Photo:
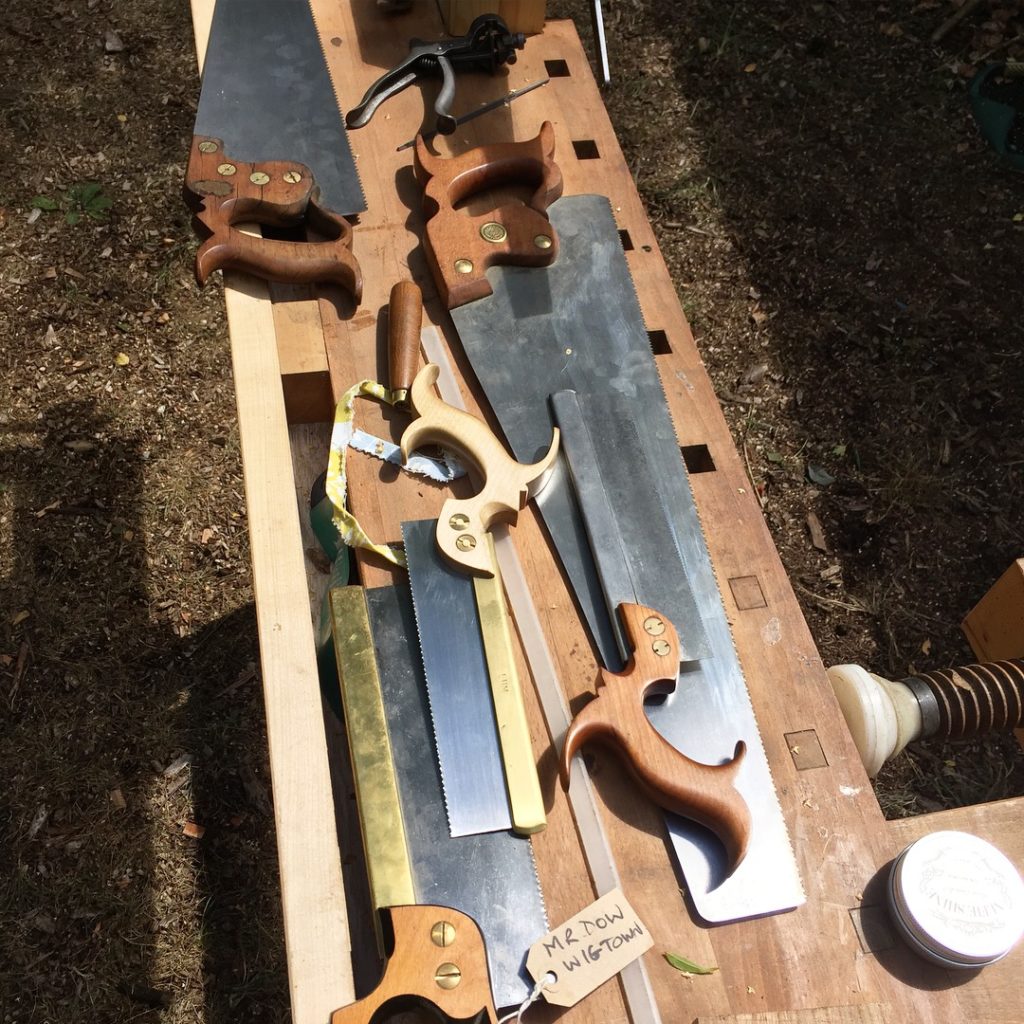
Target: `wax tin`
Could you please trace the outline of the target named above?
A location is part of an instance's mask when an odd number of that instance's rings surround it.
[[[1008,953],[1024,933],[1024,881],[1010,860],[991,844],[971,834],[953,831],[939,831],[923,837],[906,848],[894,862],[889,881],[890,911],[898,930],[911,947],[923,957],[946,968],[975,969],[996,962]]]

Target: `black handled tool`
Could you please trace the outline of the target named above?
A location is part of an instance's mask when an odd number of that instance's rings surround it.
[[[408,57],[372,84],[358,105],[349,111],[345,121],[349,128],[361,128],[369,122],[380,105],[421,77],[442,75],[442,87],[435,103],[437,132],[450,135],[457,128],[457,121],[450,111],[455,92],[455,73],[464,70],[480,70],[495,74],[499,67],[516,62],[516,51],[525,46],[525,34],[511,32],[503,19],[493,14],[484,14],[474,20],[465,36],[434,42],[411,39]]]

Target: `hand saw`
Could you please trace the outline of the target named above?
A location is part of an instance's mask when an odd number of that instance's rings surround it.
[[[241,270],[269,280],[295,283],[334,282],[361,299],[360,268],[351,252],[352,230],[347,218],[367,209],[334,90],[308,0],[217,0],[205,59],[201,93],[186,174],[185,193],[195,212],[196,229],[203,239],[196,256],[195,272],[200,285],[217,269]],[[279,228],[308,227],[325,241],[299,242],[264,238],[237,230],[243,222]]]
[[[433,391],[439,367],[428,363],[414,379],[410,394],[416,417],[401,437],[403,459],[422,444],[437,443],[455,451],[483,483],[481,490],[471,498],[447,498],[437,520],[403,523],[403,534],[435,735],[452,836],[510,827],[525,835],[543,828],[546,820],[511,641],[509,622],[489,529],[494,522],[513,523],[531,494],[541,485],[557,453],[557,429],[542,460],[528,466],[515,462],[482,421],[441,401]]]
[[[365,1013],[396,997],[414,998],[460,1020],[489,1005],[499,1007],[520,1003],[530,990],[524,964],[527,948],[548,930],[529,840],[504,831],[453,839],[448,833],[439,771],[431,765],[430,715],[415,643],[415,626],[409,592],[401,587],[372,588],[344,587],[330,591],[333,639],[371,892],[379,927],[387,917],[394,940],[385,977],[373,996],[333,1015],[335,1022],[371,1019]],[[441,981],[456,979],[452,966],[462,974],[458,984],[449,990]]]
[[[720,843],[703,828],[674,817],[668,821],[672,844],[698,914],[713,923],[789,909],[804,902],[800,879],[681,456],[609,201],[597,195],[557,199],[547,206],[548,232],[558,241],[558,259],[548,267],[494,266],[488,272],[482,297],[465,302],[446,287],[439,268],[452,267],[460,254],[446,240],[461,239],[460,211],[439,205],[436,191],[426,204],[428,241],[439,288],[447,297],[460,341],[514,454],[522,460],[535,456],[551,428],[550,393],[568,388],[613,407],[619,398],[626,404],[654,483],[633,488],[625,507],[631,519],[644,523],[665,519],[684,570],[675,595],[648,594],[646,575],[628,599],[662,611],[687,646],[690,637],[706,637],[706,648],[683,666],[674,694],[645,710],[655,727],[675,748],[708,765],[728,760],[739,737],[749,751],[735,782],[753,815],[750,849],[740,868],[721,884],[729,869]],[[537,504],[606,667],[622,663],[582,520],[566,473],[545,487]],[[602,442],[602,467],[629,465],[628,456],[619,450],[614,421],[608,421]],[[446,176],[445,161],[433,157],[418,175]],[[470,175],[471,152],[459,157],[463,175]],[[486,146],[476,159],[486,163]]]

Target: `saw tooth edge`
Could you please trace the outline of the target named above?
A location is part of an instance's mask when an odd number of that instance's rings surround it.
[[[316,14],[316,6],[307,0],[310,13],[334,98],[335,105],[349,150],[359,195],[359,201],[363,212],[368,208],[355,154],[349,141],[349,132],[342,107],[341,96],[328,53],[324,47],[322,30]],[[346,214],[346,218],[350,220],[359,214],[350,215]]]
[[[424,678],[428,709],[431,720],[430,741],[434,759],[439,771],[446,818],[450,831],[451,827],[451,819],[446,781],[443,763],[438,750],[436,735],[437,724],[435,719],[429,674],[422,657],[421,629],[418,605],[414,588],[410,586],[410,592],[416,629],[416,653]],[[405,524],[402,524],[403,540],[405,539]]]
[[[771,763],[767,756],[761,735],[760,727],[750,694],[732,625],[726,616],[726,625],[743,685],[743,694],[756,726],[756,740],[768,771],[775,800],[781,816],[790,853],[795,869],[800,893],[807,899],[792,838],[791,827],[782,809]],[[719,601],[723,602],[720,576],[711,555],[702,511],[694,496],[690,480],[690,474],[680,451],[680,462],[700,530],[702,543],[715,584]],[[631,270],[624,254],[630,289],[629,299],[633,304],[646,331],[649,326],[637,293]],[[651,357],[654,363],[662,393],[674,430],[676,425],[660,365],[652,352]],[[682,550],[673,528],[672,533],[681,562],[689,571],[692,567]],[[607,204],[610,219],[618,227],[610,200],[602,197]],[[678,431],[675,436],[678,442]]]

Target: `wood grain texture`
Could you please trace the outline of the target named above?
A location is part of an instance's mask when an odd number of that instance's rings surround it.
[[[420,335],[423,313],[422,292],[413,281],[398,281],[392,289],[389,297],[388,318],[388,386],[396,397],[396,404],[407,405],[409,392],[416,374],[420,348]]]
[[[284,406],[271,302],[263,281],[230,272],[225,279],[225,296],[239,424],[253,570],[273,795],[292,1018],[298,1024],[321,1024],[335,1007],[353,999],[351,951],[322,710],[298,511],[293,488],[292,454]],[[197,39],[206,38],[213,0],[193,0],[193,17]]]
[[[545,120],[535,138],[522,142],[490,143],[455,157],[443,158],[431,153],[422,136],[417,137],[415,151],[415,176],[423,189],[426,241],[425,249],[441,299],[450,310],[492,293],[485,270],[496,265],[549,266],[558,256],[558,242],[545,211],[562,193],[562,175],[553,159],[554,133],[551,124]],[[467,200],[506,185],[524,186],[531,191],[525,203],[515,199],[473,215],[464,208]]]
[[[436,533],[437,545],[444,558],[458,571],[474,577],[492,578],[496,572],[492,552],[486,536],[496,523],[514,524],[529,498],[550,472],[558,453],[559,431],[555,427],[548,451],[537,463],[526,465],[517,462],[506,450],[503,443],[483,420],[444,402],[433,392],[439,369],[435,364],[427,364],[416,377],[411,388],[411,400],[416,417],[401,437],[402,460],[407,461],[413,452],[428,444],[437,444],[458,454],[481,485],[478,492],[467,498],[449,498],[443,505],[438,518]]]
[[[351,293],[358,302],[362,291],[361,271],[351,251],[352,228],[346,219],[318,206],[314,200],[315,182],[308,166],[282,161],[242,162],[225,152],[221,140],[194,135],[187,166],[185,188],[194,208],[194,224],[202,241],[196,254],[195,275],[201,287],[216,270],[234,269],[268,280],[292,283],[334,283]],[[298,242],[265,238],[239,230],[239,225],[252,223],[277,227],[307,226],[325,240]]]
[[[675,682],[680,659],[678,637],[672,624],[656,610],[636,604],[621,604],[618,610],[632,654],[625,668],[617,674],[601,668],[596,697],[576,714],[567,730],[561,751],[560,772],[564,790],[568,790],[574,755],[590,741],[608,745],[621,759],[642,791],[658,806],[704,825],[719,837],[726,850],[731,871],[735,869],[745,856],[750,837],[751,813],[734,782],[747,748],[741,740],[730,763],[710,766],[692,760],[669,744],[652,726],[643,709],[644,696],[658,683]]]
[[[724,1016],[701,1016],[694,1024],[894,1024],[894,1019],[888,1014],[888,1008],[877,1004],[864,1004],[857,1006],[821,1007],[807,1010],[749,1013]]]
[[[394,939],[394,951],[387,961],[384,973],[375,989],[358,1002],[336,1010],[331,1016],[331,1024],[362,1024],[389,1019],[396,1009],[405,1008],[411,996],[415,1004],[430,1008],[431,1019],[435,1019],[434,1009],[447,1016],[435,1018],[477,1024],[496,1024],[497,1018],[492,1002],[483,936],[470,917],[447,908],[427,906],[393,907],[389,913]]]

